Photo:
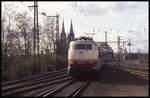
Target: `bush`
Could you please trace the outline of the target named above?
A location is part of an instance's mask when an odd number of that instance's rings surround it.
[[[39,55],[40,56],[36,55],[35,58],[35,63],[33,63],[33,56],[30,55],[26,56],[18,56],[12,57],[8,59],[7,60],[8,64],[3,64],[2,62],[2,76],[1,74],[2,78],[2,81],[18,79],[23,78],[34,75],[34,74],[45,73],[47,70],[47,66],[45,65],[56,65],[56,55],[53,53],[49,53],[51,54]],[[67,65],[67,57],[57,56],[58,57],[58,61],[60,66]],[[8,66],[7,70],[4,70],[4,65],[7,65]]]
[[[21,58],[17,57],[15,58],[13,58],[15,59],[11,62],[8,70],[9,74],[9,78],[13,79],[18,78],[22,78],[27,76],[31,76],[32,74],[32,70],[31,72],[33,61],[32,57],[19,57]]]

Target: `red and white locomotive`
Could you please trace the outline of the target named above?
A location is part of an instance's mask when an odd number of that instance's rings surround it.
[[[98,46],[95,41],[92,40],[94,39],[87,37],[80,37],[80,38],[73,40],[75,41],[70,42],[69,46],[68,55],[68,73],[72,75],[73,74],[77,74],[75,73],[86,71],[90,71],[99,72],[101,68],[101,60],[99,56],[99,51]]]

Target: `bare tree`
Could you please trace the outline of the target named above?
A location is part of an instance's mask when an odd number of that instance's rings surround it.
[[[2,33],[1,31],[2,37],[2,47],[4,51],[3,54],[5,54],[5,56],[13,56],[14,52],[13,54],[14,48],[13,44],[14,42],[14,33],[13,35],[14,31],[13,33],[14,29],[13,31],[14,26],[14,22],[13,24],[14,18],[13,17],[16,12],[13,10],[10,11],[11,7],[13,7],[13,6],[12,4],[9,8],[8,5],[5,5],[3,8],[2,23]]]
[[[13,17],[16,12],[14,10],[10,10],[13,5],[12,5],[8,7],[8,5],[4,5],[6,6],[3,6],[2,12],[1,23],[2,21],[1,26],[1,38],[2,54],[2,73],[3,71],[6,75],[7,73],[7,72],[10,62],[11,64],[12,59],[16,52],[15,50],[15,46],[14,43],[16,34],[15,33],[13,29],[14,29],[14,22],[13,24],[14,19]]]
[[[24,47],[25,53],[24,51],[25,55],[29,54],[29,50],[32,50],[30,49],[31,43],[31,39],[32,35],[31,30],[32,25],[31,22],[31,18],[29,17],[27,12],[25,10],[25,12],[21,14],[21,13],[16,14],[15,18],[16,22],[16,26],[18,31],[20,32],[20,36],[23,37],[24,41]]]
[[[55,19],[54,18],[50,18],[46,17],[44,23],[44,34],[43,32],[44,39],[43,39],[45,43],[44,45],[46,45],[44,47],[52,52],[53,51],[54,53],[56,46],[55,48],[56,42],[56,36],[55,31],[56,33],[55,23]]]

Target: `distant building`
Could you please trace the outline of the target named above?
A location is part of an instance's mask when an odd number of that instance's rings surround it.
[[[74,33],[73,29],[72,20],[71,21],[70,31],[68,35],[69,36],[66,36],[64,22],[64,21],[63,19],[62,26],[62,32],[60,34],[60,38],[59,47],[60,45],[59,50],[59,55],[63,56],[67,56],[68,53],[69,43],[74,40]]]
[[[142,60],[140,59],[144,60],[147,60],[148,62],[148,54],[144,53],[128,53],[125,57],[126,60]]]
[[[74,40],[74,33],[73,29],[72,20],[71,21],[70,31],[67,37],[67,51],[69,47],[69,43]]]
[[[67,53],[67,44],[66,40],[67,42],[66,37],[65,28],[64,24],[64,20],[63,19],[62,26],[62,31],[60,35],[60,54],[61,56],[65,56]]]

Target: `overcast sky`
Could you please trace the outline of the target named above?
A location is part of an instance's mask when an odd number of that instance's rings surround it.
[[[110,41],[117,41],[117,36],[121,36],[121,37],[124,41],[128,41],[128,39],[131,39],[131,44],[132,44],[131,48],[131,52],[137,52],[139,49],[141,52],[145,52],[148,53],[148,49],[149,43],[148,44],[149,35],[148,31],[149,33],[148,25],[149,27],[148,20],[148,13],[149,15],[148,8],[148,2],[119,2],[84,2],[50,2],[46,1],[44,2],[40,1],[38,2],[39,8],[39,13],[44,12],[46,12],[48,16],[49,15],[56,15],[56,13],[59,13],[60,17],[60,30],[61,32],[62,19],[64,19],[65,29],[67,35],[70,30],[70,25],[71,19],[72,19],[75,36],[76,37],[78,37],[86,34],[87,33],[96,33],[93,37],[95,41],[105,41],[105,38],[104,31],[108,32],[107,36],[108,36],[107,40]],[[33,5],[33,2],[2,2],[2,6],[9,3],[14,5],[14,10],[19,11],[17,12],[22,12],[22,10],[26,10],[29,11],[28,7],[26,6],[30,6]],[[110,44],[115,51],[116,51],[117,47],[117,44]],[[42,15],[39,15],[39,20],[42,25]],[[31,15],[33,18],[33,10],[30,10]],[[128,52],[128,46],[126,46],[127,50]]]

